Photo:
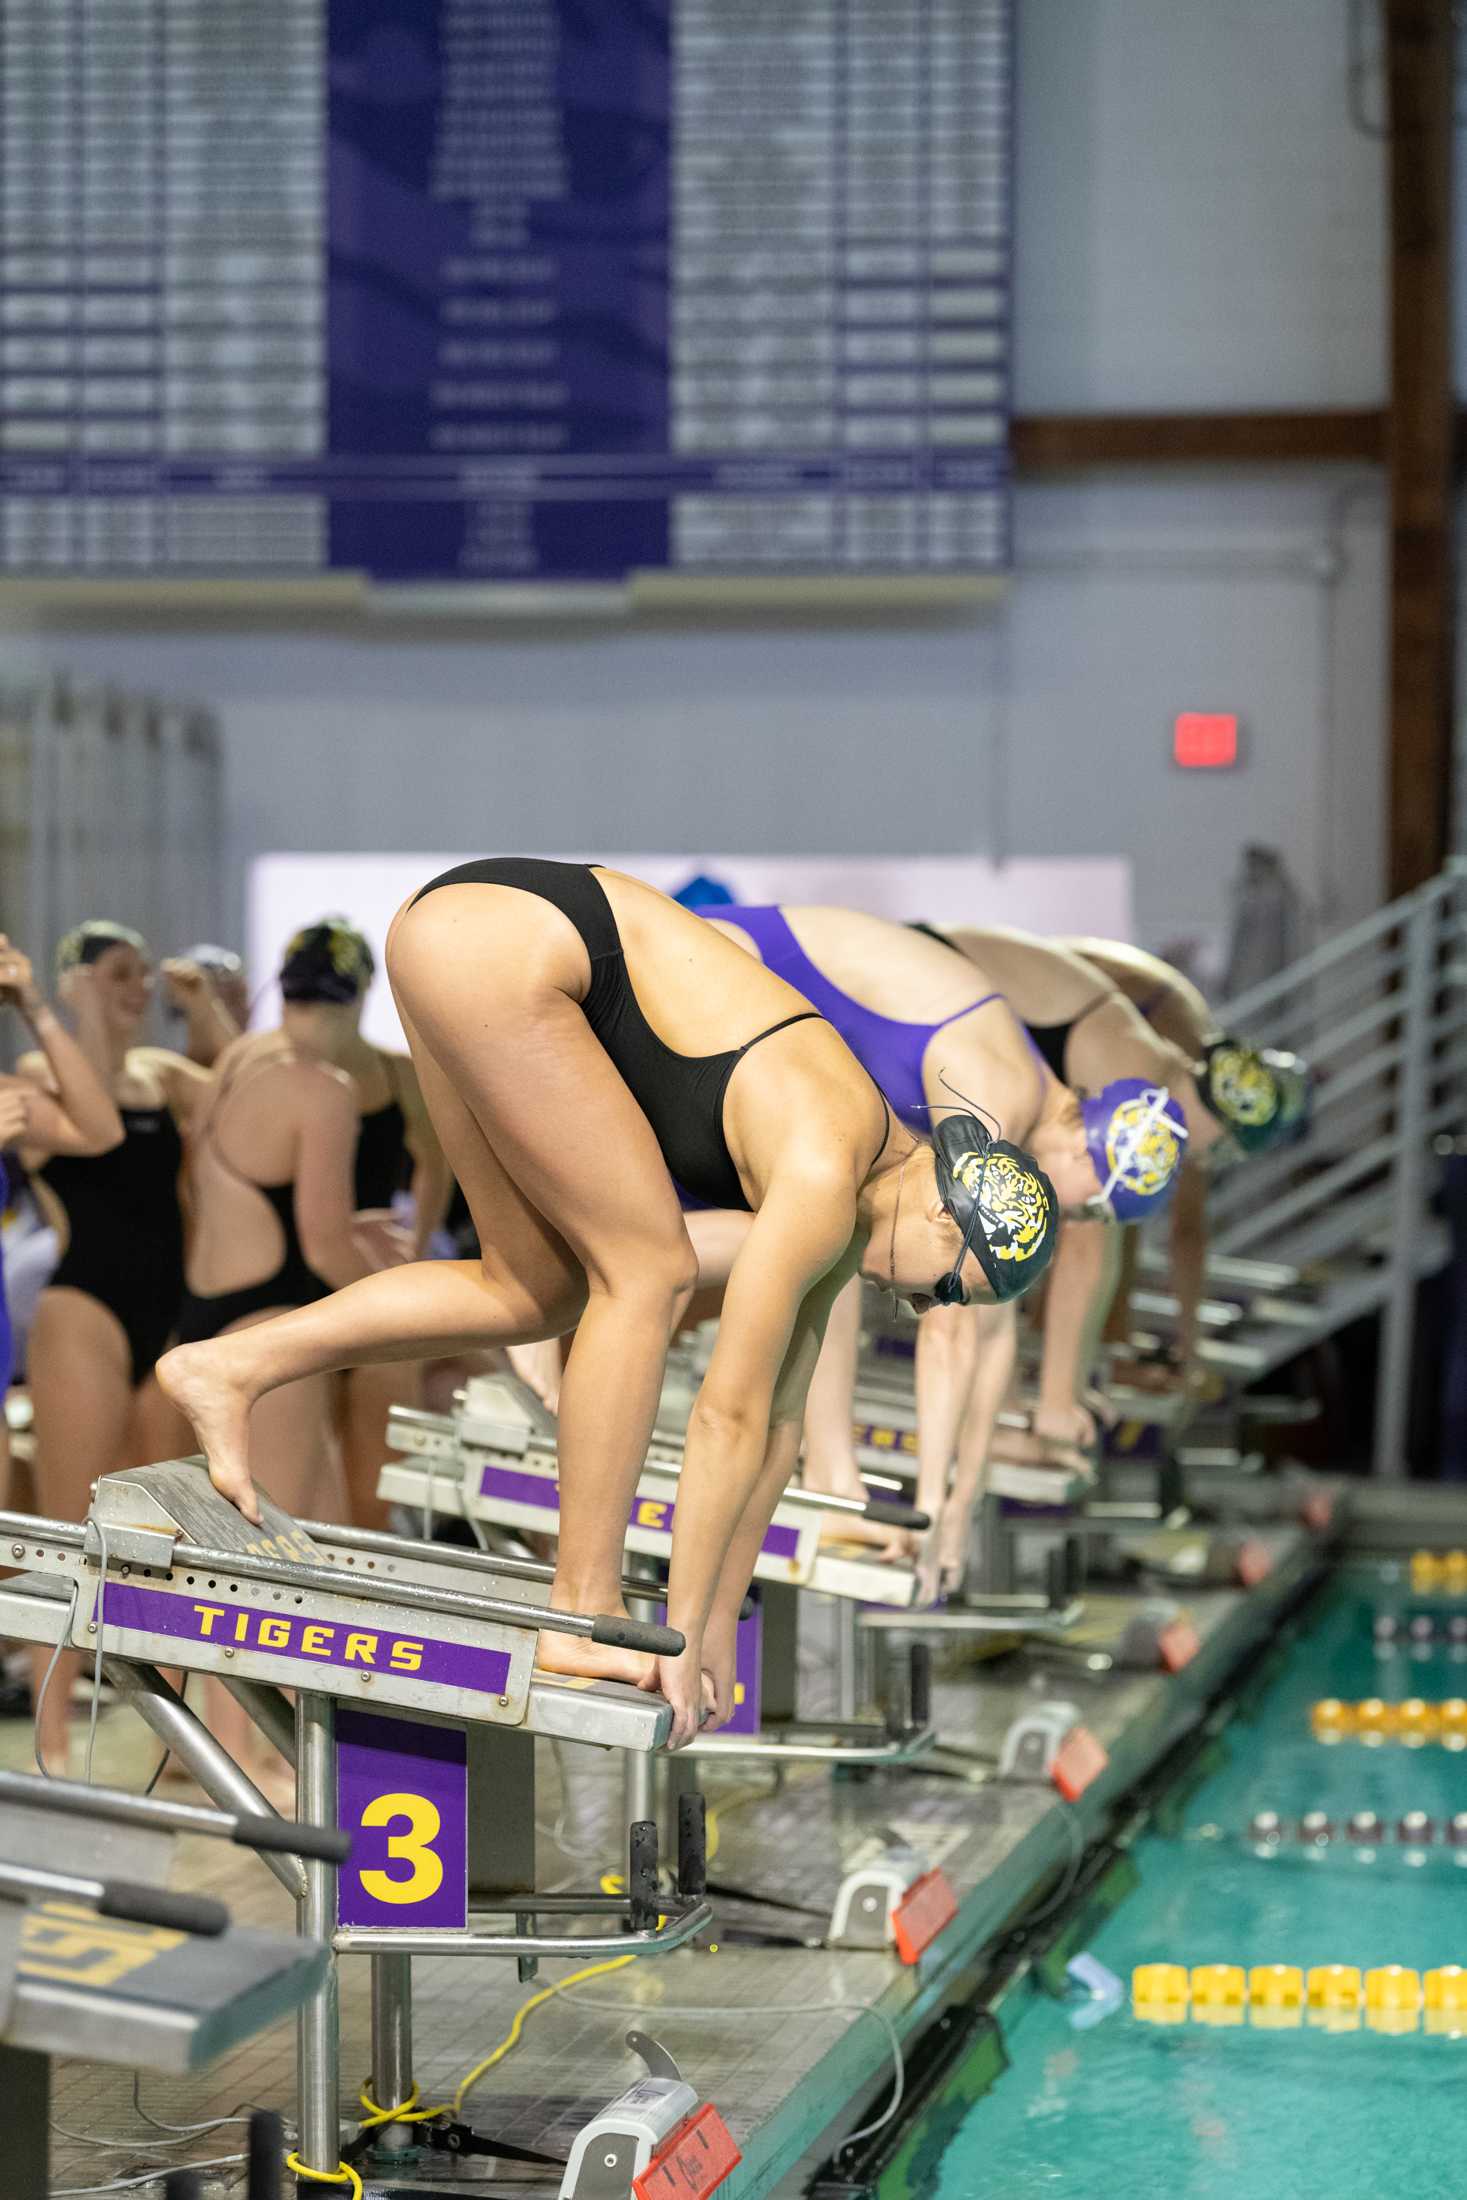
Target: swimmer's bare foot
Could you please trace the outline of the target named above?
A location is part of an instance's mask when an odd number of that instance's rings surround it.
[[[542,1630],[538,1638],[535,1662],[538,1668],[552,1673],[620,1682],[637,1687],[647,1687],[653,1678],[656,1660],[648,1654],[599,1644],[586,1637]]]
[[[1087,1452],[1061,1438],[1042,1435],[1033,1431],[1002,1428],[995,1433],[992,1445],[992,1458],[1006,1463],[1050,1469],[1058,1474],[1078,1477],[1088,1482],[1095,1480],[1095,1462]]]
[[[839,1513],[827,1516],[822,1522],[820,1539],[822,1544],[858,1544],[871,1546],[875,1556],[883,1562],[902,1563],[911,1559],[917,1549],[918,1539],[913,1531],[869,1521],[852,1514]]]
[[[191,1422],[205,1455],[212,1484],[254,1524],[261,1522],[258,1500],[248,1469],[248,1418],[254,1395],[228,1371],[229,1352],[227,1343],[212,1342],[175,1347],[159,1360],[156,1371],[161,1390]]]
[[[911,1531],[867,1520],[853,1513],[843,1512],[827,1516],[821,1523],[821,1543],[854,1543],[872,1546],[882,1562],[902,1563],[914,1556],[918,1540]],[[807,1454],[801,1467],[800,1486],[813,1494],[836,1496],[864,1504],[870,1496],[853,1458],[817,1461]]]

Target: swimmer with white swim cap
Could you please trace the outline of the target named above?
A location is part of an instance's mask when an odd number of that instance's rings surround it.
[[[1081,1105],[1053,1072],[1023,1028],[1002,976],[914,927],[844,908],[708,907],[704,918],[747,946],[833,1021],[907,1124],[940,1126],[956,1094],[968,1095],[1009,1137],[1028,1149],[1052,1181],[1063,1213],[1077,1220],[1102,1207],[1108,1216],[1164,1200],[1179,1162],[1185,1129],[1166,1090],[1132,1080]],[[923,1585],[928,1594],[958,1586],[965,1563],[968,1515],[978,1494],[996,1419],[1011,1383],[1018,1339],[1012,1310],[981,1308],[968,1317],[939,1305],[925,1305],[918,1343],[918,1506],[937,1522],[922,1558]],[[859,1337],[859,1308],[854,1293],[842,1306],[811,1401],[806,1430],[806,1481],[852,1497],[863,1494],[850,1431]]]

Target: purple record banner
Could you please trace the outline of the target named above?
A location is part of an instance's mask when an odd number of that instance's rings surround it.
[[[339,1922],[347,1927],[464,1929],[467,1924],[467,1737],[462,1729],[343,1708],[337,1712],[338,1779],[337,1824],[352,1837],[351,1855],[339,1874]]]

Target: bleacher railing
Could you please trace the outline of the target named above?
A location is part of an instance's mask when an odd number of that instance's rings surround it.
[[[1467,860],[1455,859],[1442,874],[1220,1008],[1219,1024],[1253,1042],[1293,1049],[1309,1058],[1317,1079],[1310,1127],[1297,1143],[1221,1178],[1212,1197],[1212,1242],[1220,1252],[1263,1258],[1319,1274],[1322,1336],[1374,1311],[1381,1315],[1373,1464],[1382,1476],[1405,1473],[1417,1285],[1447,1259],[1448,1237],[1431,1212],[1436,1178],[1435,1143],[1467,1130]]]

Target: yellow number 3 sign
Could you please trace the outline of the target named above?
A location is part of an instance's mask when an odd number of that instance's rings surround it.
[[[361,1813],[360,1824],[365,1828],[385,1828],[404,1820],[406,1830],[389,1832],[386,1854],[395,1862],[411,1866],[406,1877],[375,1869],[363,1869],[359,1875],[362,1888],[374,1899],[397,1905],[410,1905],[429,1900],[441,1887],[444,1877],[443,1861],[432,1845],[442,1833],[441,1813],[427,1797],[408,1793],[388,1793],[374,1798]]]
[[[352,1838],[351,1856],[339,1877],[339,1922],[344,1926],[396,1930],[463,1930],[468,1923],[467,1742],[463,1728],[364,1712],[345,1706],[338,1712],[338,1823]]]

